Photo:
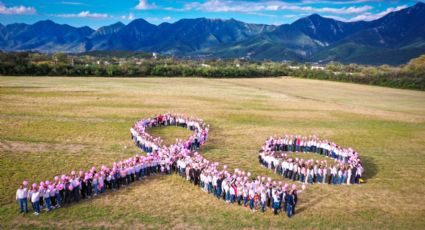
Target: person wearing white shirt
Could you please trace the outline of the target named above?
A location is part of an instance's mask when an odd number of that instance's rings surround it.
[[[304,183],[308,183],[311,169],[310,170],[310,166],[307,165],[306,168],[306,173]]]
[[[280,197],[277,190],[275,190],[272,192],[273,196],[272,194],[273,200],[273,206],[274,214],[277,215],[278,213],[279,208],[280,204]]]
[[[331,170],[332,182],[332,184],[336,184],[337,182],[337,175],[338,171],[335,165],[334,165]]]
[[[340,168],[337,173],[338,177],[338,179],[337,183],[340,184],[342,183],[343,177],[342,179],[343,175],[343,172],[341,168]]]
[[[321,182],[325,183],[327,182],[328,167],[324,166],[323,169],[323,181]]]
[[[212,178],[212,185],[214,193],[215,194],[216,194],[217,188],[217,181],[218,179],[216,174],[214,174]]]
[[[229,189],[230,199],[230,203],[234,203],[235,201],[235,197],[236,193],[235,188],[233,185],[230,185]]]
[[[265,189],[262,189],[260,195],[261,211],[264,212],[265,212],[265,208],[267,200],[267,195]]]
[[[291,179],[292,177],[294,166],[293,162],[290,162],[288,168],[288,173],[287,178]]]
[[[350,166],[347,171],[347,184],[350,185],[350,183],[352,175],[352,167]]]
[[[315,173],[314,175],[314,169],[312,168],[310,168],[310,172],[309,179],[311,184],[315,183],[314,182],[314,177]]]
[[[40,192],[36,189],[34,189],[31,194],[31,201],[33,205],[34,210],[34,214],[37,215],[41,214],[40,213],[40,202],[39,204],[40,198]]]
[[[72,190],[74,202],[79,202],[80,198],[80,192],[79,194],[80,188],[80,182],[78,177],[75,177],[71,182],[71,183],[73,187],[73,192]],[[102,179],[103,181],[103,178]]]
[[[249,194],[250,208],[252,210],[254,210],[254,200],[255,192],[253,188],[250,188],[248,194]]]
[[[237,183],[236,190],[237,199],[238,205],[239,205],[243,204],[241,203],[243,198],[243,187],[241,183]]]
[[[298,167],[299,169],[298,163],[294,163],[293,166],[293,171],[292,178],[289,179],[292,179],[294,182],[298,177]]]
[[[47,186],[42,192],[42,194],[44,201],[46,205],[45,209],[46,211],[50,211],[51,209],[50,191],[50,190]]]
[[[208,193],[212,193],[213,191],[213,185],[212,181],[213,183],[213,178],[211,174],[208,174],[207,178],[206,179],[208,186],[207,184]]]
[[[282,176],[286,177],[287,173],[287,169],[288,165],[286,160],[285,159],[282,163]]]
[[[16,195],[16,199],[19,203],[20,209],[20,213],[27,213],[28,211],[27,202],[27,198],[28,192],[27,188],[22,185],[20,185],[20,186],[17,190]]]
[[[180,176],[185,176],[186,168],[186,162],[185,161],[181,161],[180,166]]]
[[[276,174],[277,167],[279,163],[278,159],[274,158],[272,159],[273,167],[275,170],[274,170]]]
[[[362,175],[363,171],[363,169],[361,165],[360,164],[357,168],[355,178],[355,183],[358,184],[360,183],[360,179]]]
[[[317,183],[321,184],[322,182],[323,171],[322,167],[318,167],[317,174]]]

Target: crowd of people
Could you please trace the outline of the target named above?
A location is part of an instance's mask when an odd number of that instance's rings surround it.
[[[213,195],[229,204],[234,203],[248,208],[254,211],[258,210],[265,212],[266,208],[272,209],[275,215],[282,211],[286,212],[289,218],[293,215],[298,198],[298,192],[295,185],[290,185],[274,181],[270,178],[260,177],[253,178],[250,173],[236,169],[233,172],[227,169],[227,166],[219,167],[219,162],[210,162],[199,154],[197,150],[204,144],[208,137],[209,126],[201,120],[178,115],[166,114],[158,116],[152,120],[142,120],[136,123],[131,130],[132,138],[138,147],[149,154],[155,154],[166,159],[171,163],[171,172],[179,175],[202,189],[206,192]],[[175,144],[168,147],[162,146],[162,142],[161,138],[154,138],[146,131],[153,127],[168,125],[185,127],[193,131],[193,135],[189,137],[186,141],[176,140]]]
[[[114,162],[112,167],[107,167],[104,165],[99,169],[93,167],[87,171],[73,171],[69,174],[65,174],[56,176],[50,181],[48,180],[30,185],[27,180],[23,181],[16,193],[16,198],[19,202],[21,213],[27,213],[29,209],[26,201],[30,201],[35,215],[39,215],[43,209],[47,212],[65,205],[94,197],[103,193],[107,190],[117,190],[145,177],[160,172],[161,168],[169,164],[156,156],[150,156],[146,157],[137,155],[124,161]]]
[[[321,140],[315,136],[306,137],[285,135],[284,137],[270,137],[262,147],[259,153],[259,163],[272,170],[286,178],[295,181],[299,181],[303,183],[326,183],[335,185],[346,184],[359,184],[364,170],[362,163],[357,152],[351,148],[343,148],[327,140]],[[326,160],[305,160],[301,158],[288,156],[288,153],[314,153],[332,159],[333,162],[329,164]]]
[[[270,208],[276,215],[284,211],[289,218],[294,214],[298,199],[298,194],[305,189],[305,183],[302,184],[302,190],[298,190],[295,184],[291,185],[260,176],[254,177],[250,173],[238,169],[230,170],[226,165],[220,166],[218,162],[211,162],[200,155],[197,151],[208,140],[209,125],[205,124],[203,120],[181,115],[167,113],[159,115],[136,122],[130,130],[131,137],[137,146],[148,154],[144,156],[137,155],[119,162],[114,162],[110,168],[103,164],[98,170],[95,166],[87,171],[73,171],[69,174],[57,175],[50,181],[44,181],[30,185],[26,180],[21,184],[16,194],[16,198],[19,202],[21,212],[28,212],[27,200],[31,203],[35,215],[39,215],[43,209],[49,211],[69,204],[100,195],[107,191],[117,190],[139,180],[143,180],[147,176],[158,174],[177,174],[210,194],[230,204],[234,203],[248,208],[254,212],[258,210],[264,212]],[[277,156],[276,151],[316,151],[333,158],[338,162],[337,174],[346,175],[347,177],[338,179],[338,183],[358,182],[358,175],[357,170],[362,166],[356,152],[338,148],[332,144],[323,142],[315,138],[314,143],[321,143],[320,145],[309,142],[299,142],[303,138],[295,137],[278,139],[271,138],[267,140],[260,153],[259,159],[261,164],[278,172],[288,178],[305,182],[315,182],[319,183],[329,181],[326,176],[320,177],[327,169],[319,173],[319,169],[327,165],[322,162],[305,161],[297,159],[293,161],[285,155]],[[176,139],[176,143],[169,146],[163,145],[163,140],[159,137],[152,137],[147,130],[161,126],[178,126],[189,129],[194,133],[186,140]],[[356,167],[356,172],[349,177],[347,172]],[[347,161],[350,168],[344,170]],[[312,179],[306,175],[313,175]],[[332,168],[330,174],[334,173]]]

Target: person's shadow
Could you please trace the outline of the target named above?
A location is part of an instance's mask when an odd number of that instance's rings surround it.
[[[370,156],[360,156],[361,159],[363,164],[364,171],[365,171],[363,176],[362,177],[365,182],[366,184],[367,182],[367,180],[373,178],[378,172],[378,168],[376,164],[375,163],[374,157]]]

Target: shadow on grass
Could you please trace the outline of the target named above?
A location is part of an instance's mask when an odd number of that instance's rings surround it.
[[[211,151],[219,149],[216,145],[208,144],[207,142],[207,144],[201,147],[198,151],[198,152],[202,154],[205,153],[211,152]]]
[[[361,158],[365,172],[363,178],[365,181],[366,184],[367,182],[367,180],[373,178],[378,172],[378,168],[376,164],[375,165],[375,160],[373,157],[369,156],[361,156]]]
[[[310,209],[315,206],[322,202],[328,195],[322,195],[312,200],[307,203],[303,203],[301,207],[299,209],[295,209],[295,214],[299,214],[307,210],[308,209]]]

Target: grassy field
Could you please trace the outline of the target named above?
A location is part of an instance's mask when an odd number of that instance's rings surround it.
[[[287,78],[255,79],[141,78],[139,79],[0,77],[0,229],[21,228],[63,228],[206,229],[423,229],[425,225],[425,92],[411,91],[333,82]],[[366,183],[359,186],[341,186],[313,185],[301,194],[297,215],[290,219],[282,215],[274,217],[271,212],[253,213],[246,209],[219,201],[177,176],[157,176],[133,184],[125,189],[38,216],[20,215],[14,199],[16,188],[25,177],[31,181],[51,178],[55,175],[75,169],[87,169],[93,165],[108,164],[140,152],[130,140],[129,129],[135,120],[168,111],[187,114],[201,118],[211,125],[210,139],[201,151],[206,158],[258,174],[278,177],[257,163],[257,151],[269,135],[289,133],[308,135],[313,134],[330,139],[346,147],[352,146],[359,151],[365,164]],[[169,144],[176,136],[183,137],[189,132],[173,128],[151,130],[156,135],[163,136]]]

